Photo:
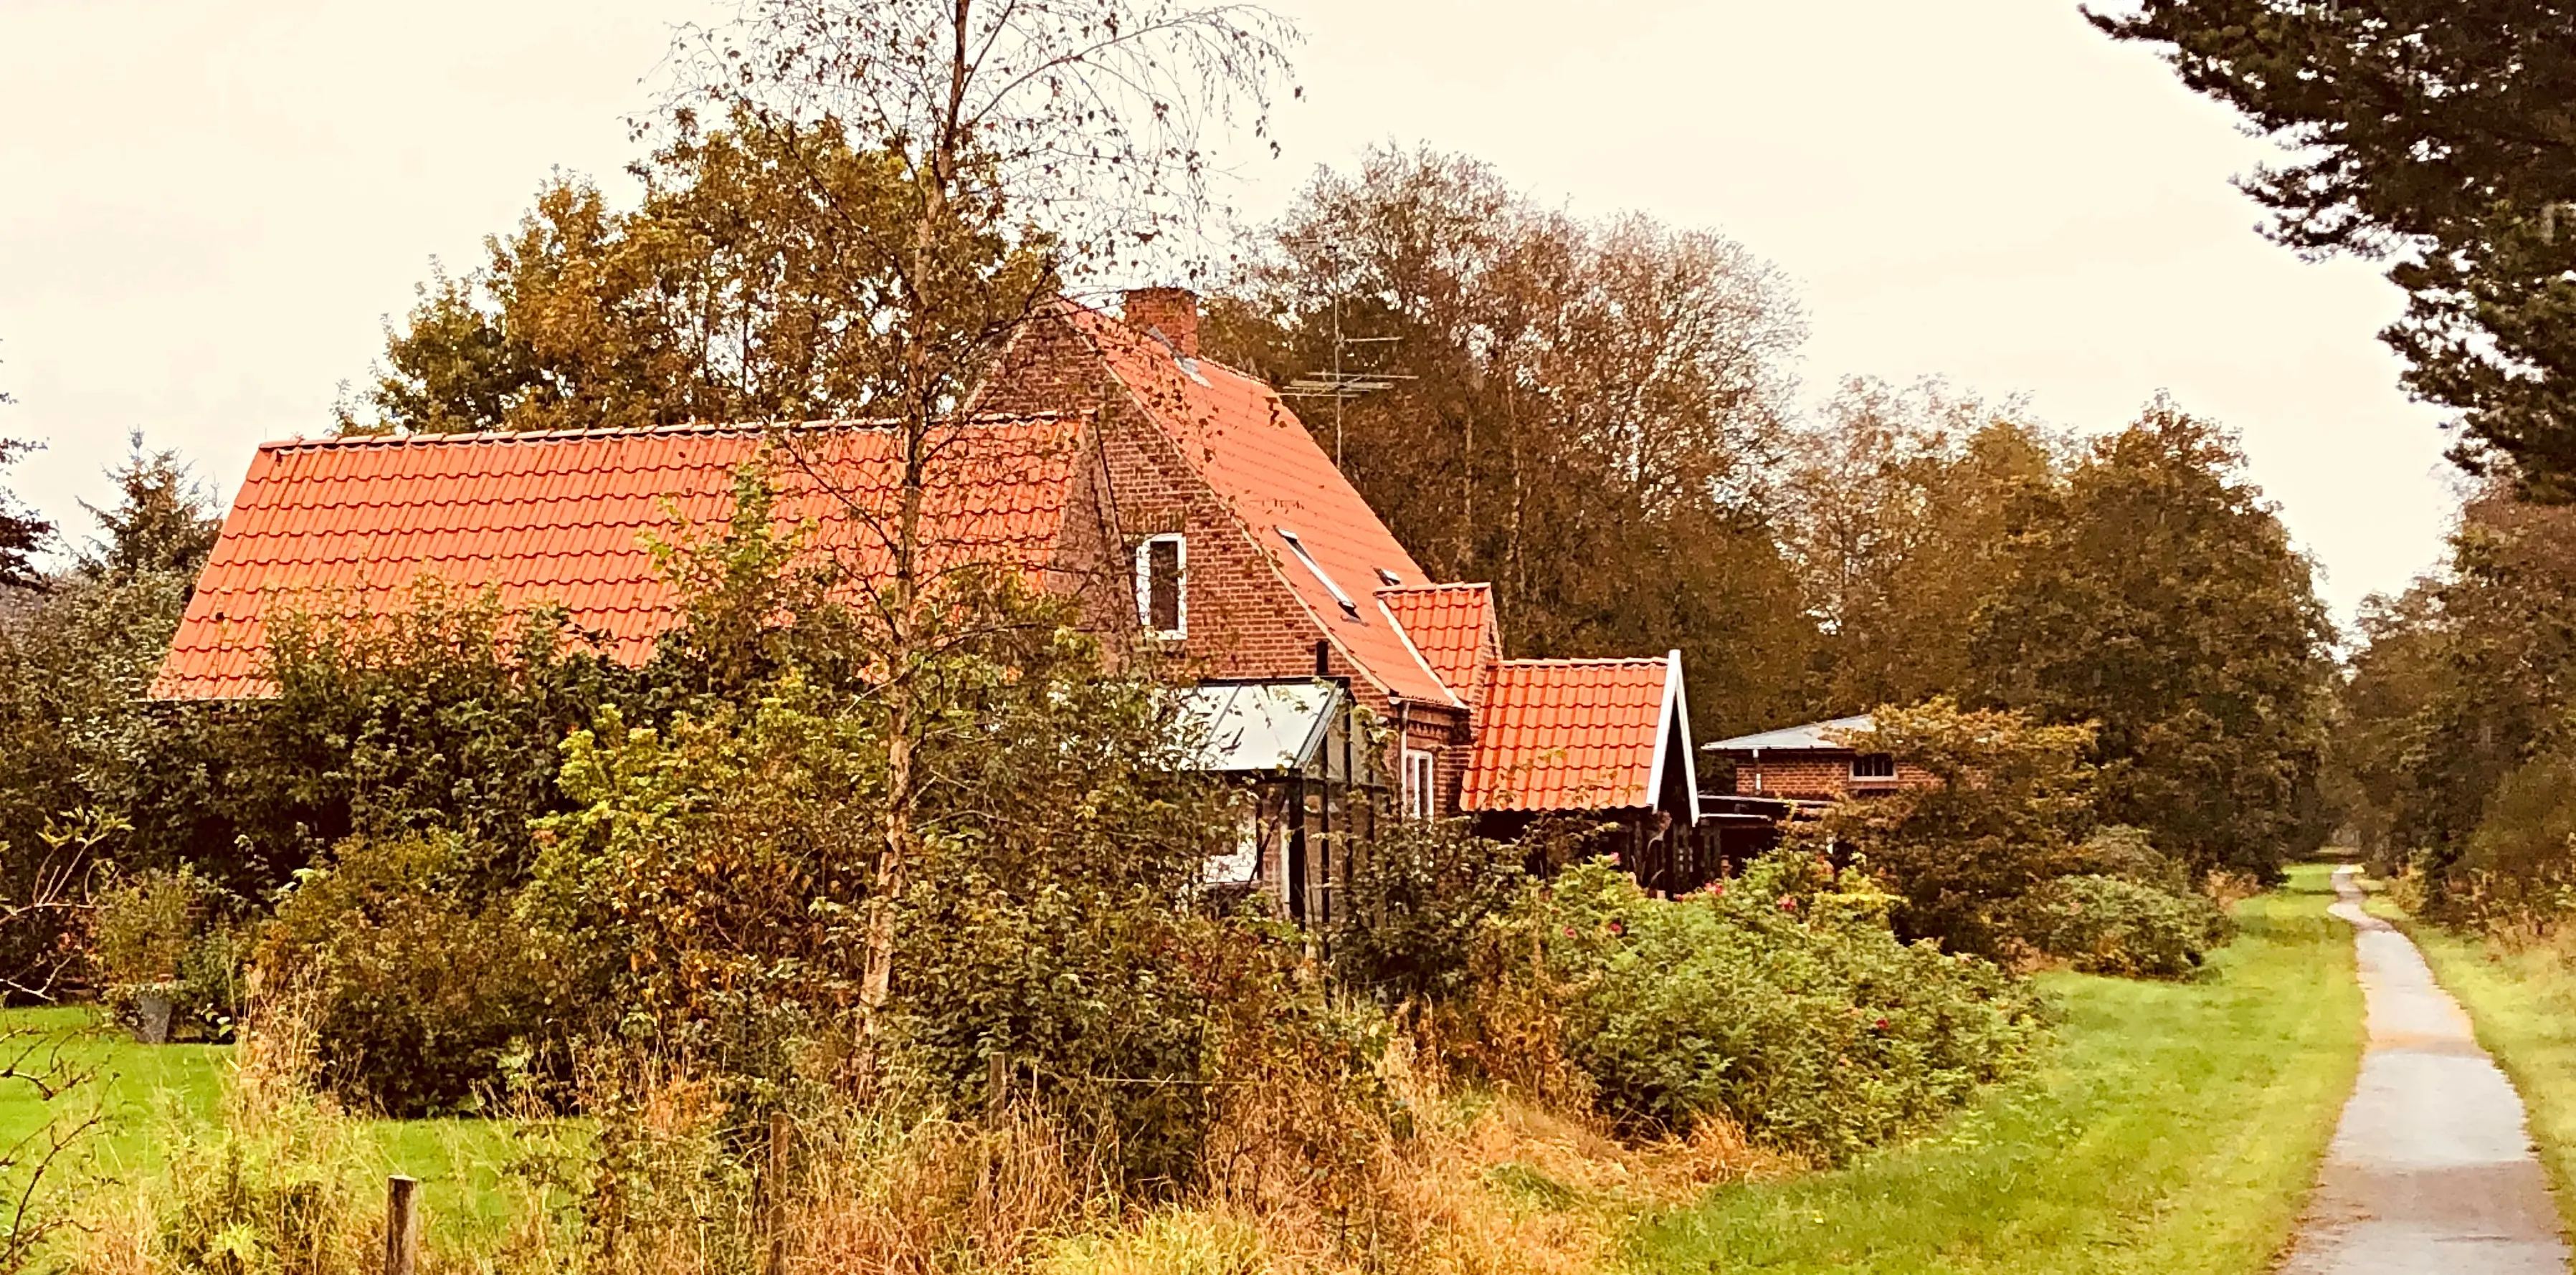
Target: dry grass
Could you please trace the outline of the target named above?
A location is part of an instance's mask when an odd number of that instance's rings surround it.
[[[1039,1269],[1049,1275],[1337,1275],[1378,1272],[1430,1275],[1569,1275],[1601,1269],[1637,1215],[1694,1200],[1713,1185],[1797,1171],[1799,1162],[1749,1144],[1734,1127],[1713,1121],[1686,1138],[1643,1145],[1622,1141],[1585,1108],[1518,1090],[1460,1086],[1440,1067],[1430,1032],[1419,1025],[1389,1047],[1377,1074],[1393,1110],[1410,1114],[1410,1129],[1332,1111],[1323,1083],[1278,1076],[1231,1104],[1213,1155],[1208,1192],[1194,1201],[1057,1243]],[[1319,1158],[1318,1123],[1345,1131]]]
[[[1079,1146],[1039,1110],[1019,1104],[971,1120],[927,1119],[898,1126],[847,1105],[798,1112],[775,1147],[772,1123],[742,1119],[707,1079],[663,1058],[614,1056],[586,1061],[577,1084],[595,1122],[566,1122],[534,1109],[517,1112],[519,1224],[478,1251],[425,1253],[430,1271],[507,1271],[532,1275],[806,1275],[1028,1272],[1032,1275],[1566,1275],[1600,1268],[1638,1214],[1694,1199],[1711,1185],[1797,1169],[1717,1123],[1682,1141],[1626,1144],[1563,1095],[1564,1078],[1543,1059],[1523,1066],[1541,1090],[1461,1084],[1442,1067],[1438,1033],[1418,1022],[1399,1034],[1363,1081],[1284,1057],[1229,1078],[1199,1186],[1179,1199],[1124,1200],[1109,1185],[1113,1149]],[[313,1094],[312,1036],[292,997],[269,997],[244,1036],[216,1132],[179,1135],[167,1174],[97,1201],[67,1262],[82,1275],[175,1275],[220,1272],[362,1275],[379,1265],[381,1212],[359,1122]]]
[[[101,1193],[59,1255],[63,1266],[86,1275],[176,1275],[200,1272],[280,1272],[289,1275],[360,1275],[382,1267],[380,1216],[352,1185],[367,1178],[364,1140],[359,1123],[309,1088],[315,1060],[306,1000],[291,992],[266,999],[245,1026],[215,1130],[175,1130],[165,1171],[121,1191]]]

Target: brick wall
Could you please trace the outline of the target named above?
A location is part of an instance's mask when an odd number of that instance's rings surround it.
[[[1732,792],[1737,795],[1827,801],[1855,793],[1863,795],[1934,783],[1932,774],[1909,763],[1899,763],[1895,780],[1853,781],[1849,770],[1855,754],[1846,752],[1768,752],[1757,762],[1748,754],[1735,754],[1736,777]]]
[[[1027,326],[971,403],[976,411],[1080,413],[1090,419],[1081,439],[1081,474],[1048,581],[1053,592],[1075,599],[1085,628],[1101,636],[1115,661],[1144,661],[1172,678],[1297,678],[1316,674],[1316,644],[1328,635],[1228,506],[1203,482],[1177,445],[1117,383],[1097,354],[1069,323],[1043,318]],[[1327,646],[1326,674],[1350,679],[1356,699],[1391,727],[1401,719],[1410,746],[1438,752],[1443,812],[1454,811],[1468,725],[1466,712],[1445,705],[1395,704],[1334,647]],[[1136,609],[1134,550],[1147,537],[1171,533],[1186,538],[1185,637],[1175,642],[1144,632]],[[1400,762],[1391,747],[1378,772],[1391,788],[1400,781]]]

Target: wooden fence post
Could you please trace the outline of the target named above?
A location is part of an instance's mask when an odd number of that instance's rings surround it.
[[[783,1275],[787,1265],[788,1246],[789,1202],[793,1125],[787,1112],[773,1112],[769,1129],[768,1162],[765,1173],[766,1217],[769,1240],[766,1275]]]
[[[420,1239],[420,1217],[417,1205],[418,1179],[394,1174],[388,1178],[388,1201],[385,1235],[385,1275],[415,1275]]]

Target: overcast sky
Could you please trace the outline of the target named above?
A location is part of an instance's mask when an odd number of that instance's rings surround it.
[[[1317,165],[1345,163],[1370,141],[1423,142],[1487,159],[1514,181],[1584,214],[1633,208],[1733,235],[1793,277],[1813,325],[1801,368],[1811,398],[1852,372],[1905,380],[1932,373],[1991,396],[2026,392],[2041,418],[2086,430],[2118,425],[2159,389],[2243,432],[2255,475],[2328,570],[2322,587],[2340,615],[2434,562],[2452,502],[2434,417],[2396,389],[2397,365],[2374,337],[2402,302],[2366,263],[2304,264],[2254,234],[2259,212],[2227,183],[2266,154],[2223,110],[2184,92],[2146,50],[2113,46],[2085,25],[2072,0],[1741,0],[1577,6],[1509,0],[1282,0],[1308,37],[1296,59],[1307,96],[1278,121],[1286,156],[1244,163],[1246,211],[1275,211]],[[705,15],[704,0],[447,0],[426,6],[270,0],[0,0],[0,321],[0,434],[47,445],[1,482],[73,527],[133,428],[183,452],[227,499],[258,440],[327,432],[337,385],[362,377],[433,256],[470,266],[483,235],[513,223],[551,167],[611,175],[633,152],[626,130],[675,22]]]

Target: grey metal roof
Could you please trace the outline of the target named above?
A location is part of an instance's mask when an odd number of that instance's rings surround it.
[[[1850,746],[1827,739],[1827,732],[1866,732],[1874,728],[1872,718],[1865,714],[1804,724],[1713,742],[1703,746],[1704,751],[1791,751],[1810,750],[1849,751]]]

